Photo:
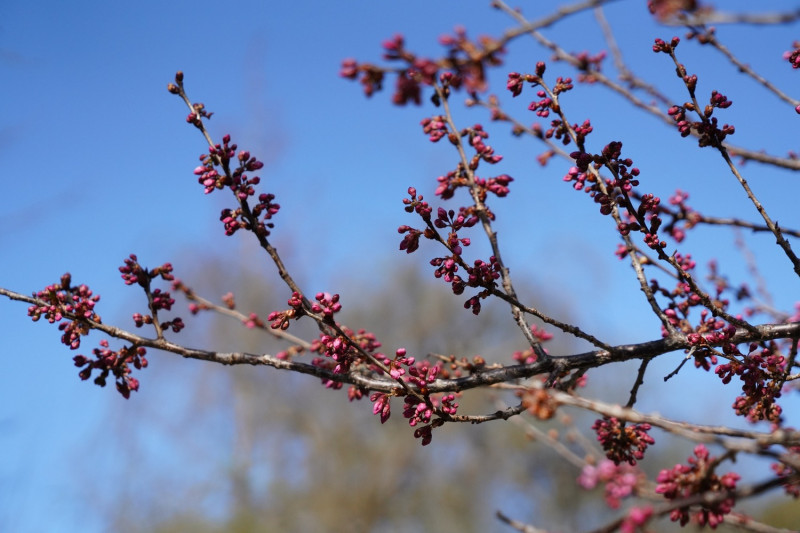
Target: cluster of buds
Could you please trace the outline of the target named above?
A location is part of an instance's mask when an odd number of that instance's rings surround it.
[[[444,394],[438,401],[435,397],[426,395],[423,399],[410,395],[405,397],[403,415],[408,420],[411,427],[415,427],[414,436],[420,439],[423,446],[428,445],[432,440],[432,430],[444,424],[444,419],[440,418],[432,418],[435,412],[439,410],[446,415],[456,415],[458,407],[454,394]]]
[[[704,445],[700,444],[694,448],[694,457],[688,459],[688,465],[679,464],[670,470],[663,470],[658,474],[656,491],[669,500],[679,500],[702,494],[706,495],[694,517],[696,521],[701,527],[707,525],[714,528],[722,522],[725,515],[731,512],[735,503],[734,491],[740,476],[735,473],[729,473],[719,476],[714,472],[719,460],[711,456]],[[679,521],[682,527],[690,521],[690,507],[675,508],[670,515],[671,521]]]
[[[111,350],[106,339],[100,341],[100,348],[93,349],[94,360],[81,355],[74,356],[73,360],[76,367],[83,368],[79,373],[81,380],[87,380],[91,377],[94,370],[99,370],[100,374],[94,379],[94,383],[102,387],[106,385],[109,374],[114,376],[117,391],[127,400],[130,396],[130,392],[139,390],[139,380],[131,376],[131,365],[138,370],[144,368],[148,365],[145,348],[140,346],[126,346],[117,351]]]
[[[697,76],[688,74],[684,66],[678,63],[675,54],[675,49],[680,41],[677,37],[673,37],[670,44],[661,39],[656,39],[653,48],[654,52],[668,54],[677,64],[676,74],[682,79],[693,101],[679,105],[674,105],[668,109],[667,113],[673,118],[680,134],[683,138],[695,133],[698,137],[698,146],[703,147],[709,146],[721,147],[726,137],[735,133],[735,126],[724,124],[720,129],[717,118],[713,116],[714,109],[725,109],[731,106],[732,102],[724,95],[715,90],[711,94],[709,102],[702,110],[698,108],[695,98],[695,94],[698,80]],[[699,120],[695,121],[688,120],[686,112],[694,112],[699,116]]]
[[[628,424],[614,417],[605,417],[596,421],[591,428],[597,432],[597,439],[606,453],[607,458],[616,464],[627,463],[633,466],[639,461],[643,459],[647,447],[655,443],[654,439],[647,433],[652,427],[648,424]]]
[[[686,115],[686,111],[696,111],[695,105],[689,101],[680,106],[675,105],[669,108],[667,112],[673,119],[682,137],[686,137],[696,132],[699,138],[698,143],[700,147],[710,146],[719,147],[727,136],[735,133],[734,126],[725,124],[720,128],[716,117],[711,116],[715,108],[725,109],[733,103],[717,91],[712,91],[710,102],[704,109],[701,120],[697,121],[690,121]]]
[[[771,468],[778,478],[783,481],[783,487],[786,494],[796,499],[800,499],[800,469],[784,463],[772,463]],[[794,464],[798,464],[797,461],[800,457],[800,446],[791,446],[789,451],[795,460]]]
[[[342,334],[337,334],[321,332],[318,338],[311,343],[310,351],[324,355],[322,358],[316,358],[312,361],[313,365],[330,370],[336,374],[344,374],[349,373],[352,367],[359,365],[367,365],[373,370],[380,373],[382,369],[369,363],[364,354],[371,354],[378,360],[384,358],[383,354],[375,353],[381,346],[375,335],[362,329],[357,332],[341,326]],[[326,387],[337,389],[341,388],[341,383],[323,379]]]
[[[579,82],[591,84],[596,81],[595,73],[601,72],[602,68],[602,63],[607,56],[606,51],[601,51],[594,55],[591,55],[587,50],[573,55],[577,62],[576,67],[580,72],[578,79]]]
[[[273,329],[279,329],[284,330],[288,329],[291,320],[297,320],[306,313],[303,306],[302,294],[294,291],[287,302],[290,307],[289,309],[280,311],[273,311],[268,315],[267,320],[271,323],[270,327]]]
[[[520,393],[522,405],[530,415],[535,417],[540,420],[549,420],[553,418],[557,411],[559,404],[548,391],[542,388],[533,388]]]
[[[585,489],[590,490],[601,484],[605,487],[605,503],[612,509],[618,509],[624,499],[634,494],[637,486],[644,476],[638,468],[626,462],[618,463],[608,459],[603,459],[597,464],[588,464],[584,466],[578,479],[578,484]]]
[[[325,321],[333,324],[333,315],[341,310],[342,306],[339,302],[339,294],[329,295],[331,294],[319,292],[315,296],[316,302],[312,304],[311,311],[322,315]]]
[[[267,237],[274,226],[270,219],[280,210],[280,204],[274,203],[275,195],[268,193],[260,193],[254,206],[249,206],[247,199],[255,195],[255,186],[261,182],[258,176],[248,176],[247,172],[255,171],[263,167],[263,163],[250,155],[246,150],[236,153],[237,145],[231,143],[230,135],[225,135],[222,143],[209,148],[209,153],[200,155],[202,165],[195,169],[194,174],[198,176],[198,182],[204,186],[206,194],[229,186],[240,205],[234,209],[227,208],[222,210],[220,218],[225,228],[225,234],[230,236],[240,229],[253,230],[258,236]],[[231,164],[235,159],[239,164],[231,171]]]
[[[488,37],[481,37],[474,41],[469,39],[462,28],[457,28],[454,35],[443,35],[439,42],[447,48],[446,59],[439,62],[417,56],[406,48],[404,36],[398,34],[382,43],[384,59],[391,62],[399,62],[405,65],[401,68],[385,69],[369,63],[359,63],[353,59],[343,60],[339,76],[353,80],[359,79],[366,96],[370,97],[383,88],[383,83],[386,73],[393,73],[396,77],[395,90],[391,98],[394,104],[402,106],[412,102],[419,106],[422,102],[422,86],[434,86],[437,80],[442,84],[442,92],[444,96],[449,95],[450,87],[457,90],[464,89],[470,93],[483,92],[488,88],[486,76],[487,67],[498,65],[502,63],[500,56],[504,51],[498,40]],[[432,98],[437,106],[440,102],[440,93],[436,92]]]
[[[701,215],[686,203],[689,198],[689,194],[681,189],[677,189],[673,195],[669,198],[669,205],[674,207],[669,207],[661,206],[658,213],[668,219],[663,226],[663,231],[669,234],[677,243],[681,243],[685,239],[686,231],[694,227],[701,219]]]
[[[735,375],[742,383],[742,391],[744,395],[737,397],[733,405],[734,410],[738,415],[746,417],[751,422],[766,420],[773,423],[780,423],[782,410],[775,400],[780,397],[783,384],[782,376],[786,374],[786,358],[776,351],[777,347],[774,342],[762,348],[755,343],[751,343],[749,353],[741,359],[733,358],[727,363],[718,366],[715,371],[725,384],[729,383]]]
[[[698,9],[699,6],[697,0],[648,0],[648,10],[661,22],[666,22],[682,12],[691,13]]]
[[[793,45],[793,50],[787,51],[784,53],[783,58],[790,64],[793,69],[800,69],[800,41],[794,41],[792,47]]]
[[[59,330],[63,332],[61,342],[73,350],[80,347],[81,336],[88,334],[90,330],[86,321],[90,320],[97,323],[101,323],[101,319],[94,309],[101,296],[95,295],[85,283],[74,288],[71,284],[71,275],[67,272],[61,278],[59,283],[49,285],[43,290],[32,294],[40,302],[28,308],[28,314],[34,322],[43,317],[50,323],[60,322]],[[70,318],[68,322],[61,322],[63,318]]]
[[[156,324],[161,331],[170,328],[176,333],[182,330],[185,326],[181,318],[177,317],[169,321],[159,322],[157,316],[159,311],[164,310],[169,311],[175,302],[170,293],[157,288],[153,289],[151,285],[155,279],[160,278],[165,281],[170,281],[174,283],[175,279],[172,273],[174,267],[168,262],[151,270],[141,266],[135,253],[124,260],[124,265],[118,268],[126,285],[137,284],[142,287],[148,297],[149,309],[149,314],[134,313],[132,317],[136,327]]]

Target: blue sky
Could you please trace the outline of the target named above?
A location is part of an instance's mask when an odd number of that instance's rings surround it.
[[[358,85],[337,76],[342,58],[379,61],[381,42],[398,32],[405,35],[409,48],[431,56],[440,50],[435,39],[462,23],[470,34],[498,34],[514,24],[482,2],[200,2],[4,2],[0,7],[0,145],[6,176],[0,202],[0,285],[26,294],[41,289],[67,271],[102,295],[100,312],[106,322],[125,325],[130,311],[115,308],[115,302],[131,303],[136,295],[120,281],[117,268],[131,252],[151,267],[167,261],[193,268],[192,251],[262,262],[241,239],[225,238],[217,218],[221,200],[203,195],[192,173],[204,141],[186,122],[183,104],[165,90],[177,69],[185,71],[188,95],[216,113],[209,126],[217,139],[226,133],[267,164],[260,174],[283,208],[276,221],[275,242],[294,259],[293,267],[309,291],[336,291],[337,278],[377,283],[388,261],[426,261],[397,252],[397,225],[415,222],[404,213],[400,202],[411,184],[430,197],[437,177],[454,165],[448,146],[428,143],[418,124],[432,108],[394,108],[385,93],[366,101]],[[29,322],[23,305],[0,300],[0,326],[5,370],[0,378],[0,530],[44,531],[57,519],[62,531],[86,531],[85,516],[70,489],[70,463],[88,444],[84,439],[104,411],[102,402],[121,402],[116,393],[80,382],[54,327]],[[498,170],[516,177],[510,197],[496,204],[501,241],[511,270],[577,304],[576,313],[589,330],[614,343],[649,339],[655,326],[628,268],[615,260],[613,233],[591,203],[560,181],[567,167],[558,160],[543,170],[533,160],[542,148],[529,140],[510,139],[504,128],[488,124],[485,114],[456,106],[456,120],[465,125],[484,122],[498,152],[508,157]],[[664,197],[679,187],[692,192],[692,202],[711,214],[757,220],[756,213],[713,153],[700,152],[646,115],[627,114],[624,103],[597,87],[581,88],[568,98],[571,121],[593,120],[596,147],[618,138],[642,171],[642,183]],[[723,119],[737,125],[734,142],[781,155],[797,149],[794,111],[740,77],[709,49],[686,55],[687,67],[700,75],[703,95],[720,86],[735,103]],[[636,71],[656,78],[676,100],[685,98],[666,58],[648,50],[654,36],[668,38],[677,32],[645,22],[643,2],[624,1],[608,7],[608,16]],[[791,93],[799,78],[779,56],[797,36],[788,28],[734,32],[722,27],[719,33],[735,52]],[[798,227],[795,176],[749,163],[743,172],[772,214],[783,226]],[[746,236],[780,308],[789,309],[797,297],[798,281],[768,236]],[[733,239],[728,232],[704,230],[686,244],[699,263],[716,256],[736,281],[747,275],[740,256],[730,252]],[[549,54],[524,41],[512,46],[507,65],[493,73],[495,88],[505,103],[512,99],[501,90],[507,70],[527,71]],[[574,39],[572,51],[599,49],[598,34],[590,23],[558,26],[550,35]],[[531,6],[523,10],[532,19],[550,12]],[[773,9],[792,7],[794,2],[769,2]],[[511,102],[522,114],[528,100]],[[729,2],[732,9],[750,2]]]

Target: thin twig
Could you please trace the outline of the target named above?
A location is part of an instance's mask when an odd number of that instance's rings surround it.
[[[631,408],[635,405],[637,398],[637,394],[640,387],[644,382],[644,376],[648,365],[651,360],[650,358],[646,358],[641,361],[637,374],[637,378],[630,392],[629,400],[626,405],[627,408]]]
[[[693,346],[675,369],[663,378],[664,383],[673,377],[678,374],[681,369],[692,357],[697,348]]]
[[[497,509],[496,513],[496,517],[502,522],[508,525],[521,533],[549,533],[545,530],[539,529],[529,524],[527,524],[511,518],[506,515],[501,511]]]
[[[800,101],[789,96],[778,88],[768,80],[754,71],[751,66],[741,61],[724,45],[718,41],[713,30],[689,24],[687,26],[698,35],[694,38],[700,39],[701,44],[710,44],[721,53],[741,72],[749,76],[766,89],[774,94],[779,98],[793,107],[800,105]]]
[[[716,25],[725,24],[773,25],[790,23],[800,18],[800,8],[794,11],[767,13],[727,13],[722,11],[714,10],[708,12],[704,11],[688,14],[681,14],[675,18],[661,21],[664,25],[681,26],[689,25],[712,24]]]

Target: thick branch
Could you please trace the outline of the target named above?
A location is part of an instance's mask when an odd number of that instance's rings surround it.
[[[551,355],[548,359],[525,365],[512,365],[484,370],[469,376],[452,379],[439,379],[425,387],[427,393],[456,392],[530,377],[541,374],[560,373],[596,367],[636,359],[650,358],[679,350],[689,349],[693,346],[684,335],[674,336],[642,343],[619,345],[607,350],[596,350],[577,354]],[[310,375],[336,382],[352,384],[367,389],[383,392],[399,392],[404,388],[395,380],[369,371],[365,373],[356,369],[346,374],[337,374],[310,364],[279,359],[271,355],[242,352],[217,352],[186,347],[163,339],[152,339],[140,336],[116,327],[76,317],[68,313],[64,313],[65,318],[82,321],[90,328],[106,333],[110,336],[138,345],[177,354],[183,357],[213,362],[226,365],[263,365]],[[800,321],[786,324],[765,324],[753,327],[752,331],[740,328],[732,338],[723,342],[732,344],[800,337]],[[38,305],[45,304],[41,300],[5,289],[0,287],[0,294],[10,299]],[[709,346],[720,346],[721,342],[709,342]]]

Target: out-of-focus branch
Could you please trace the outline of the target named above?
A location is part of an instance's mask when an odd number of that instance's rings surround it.
[[[514,519],[508,516],[498,509],[496,512],[496,517],[502,522],[521,533],[549,533],[548,531],[537,528],[533,526]]]
[[[683,13],[673,18],[661,21],[664,25],[673,26],[698,25],[705,24],[713,24],[717,25],[724,24],[772,25],[790,23],[800,19],[800,8],[794,11],[767,13],[739,13],[725,12],[716,10],[710,11],[699,11],[696,13],[687,14]]]
[[[757,224],[736,218],[711,216],[704,215],[693,210],[690,217],[676,209],[661,204],[659,208],[661,213],[666,214],[676,220],[691,220],[692,225],[702,224],[735,227],[752,230],[754,232],[767,232],[771,231],[768,226]],[[781,227],[781,233],[794,237],[800,237],[800,231]]]
[[[252,317],[229,307],[219,305],[199,296],[191,289],[181,284],[180,289],[186,299],[192,302],[196,302],[200,309],[211,311],[216,313],[234,318],[243,323],[250,321]],[[275,329],[262,324],[254,326],[262,330],[279,339],[301,346],[305,349],[309,349],[312,344],[282,329]]]

